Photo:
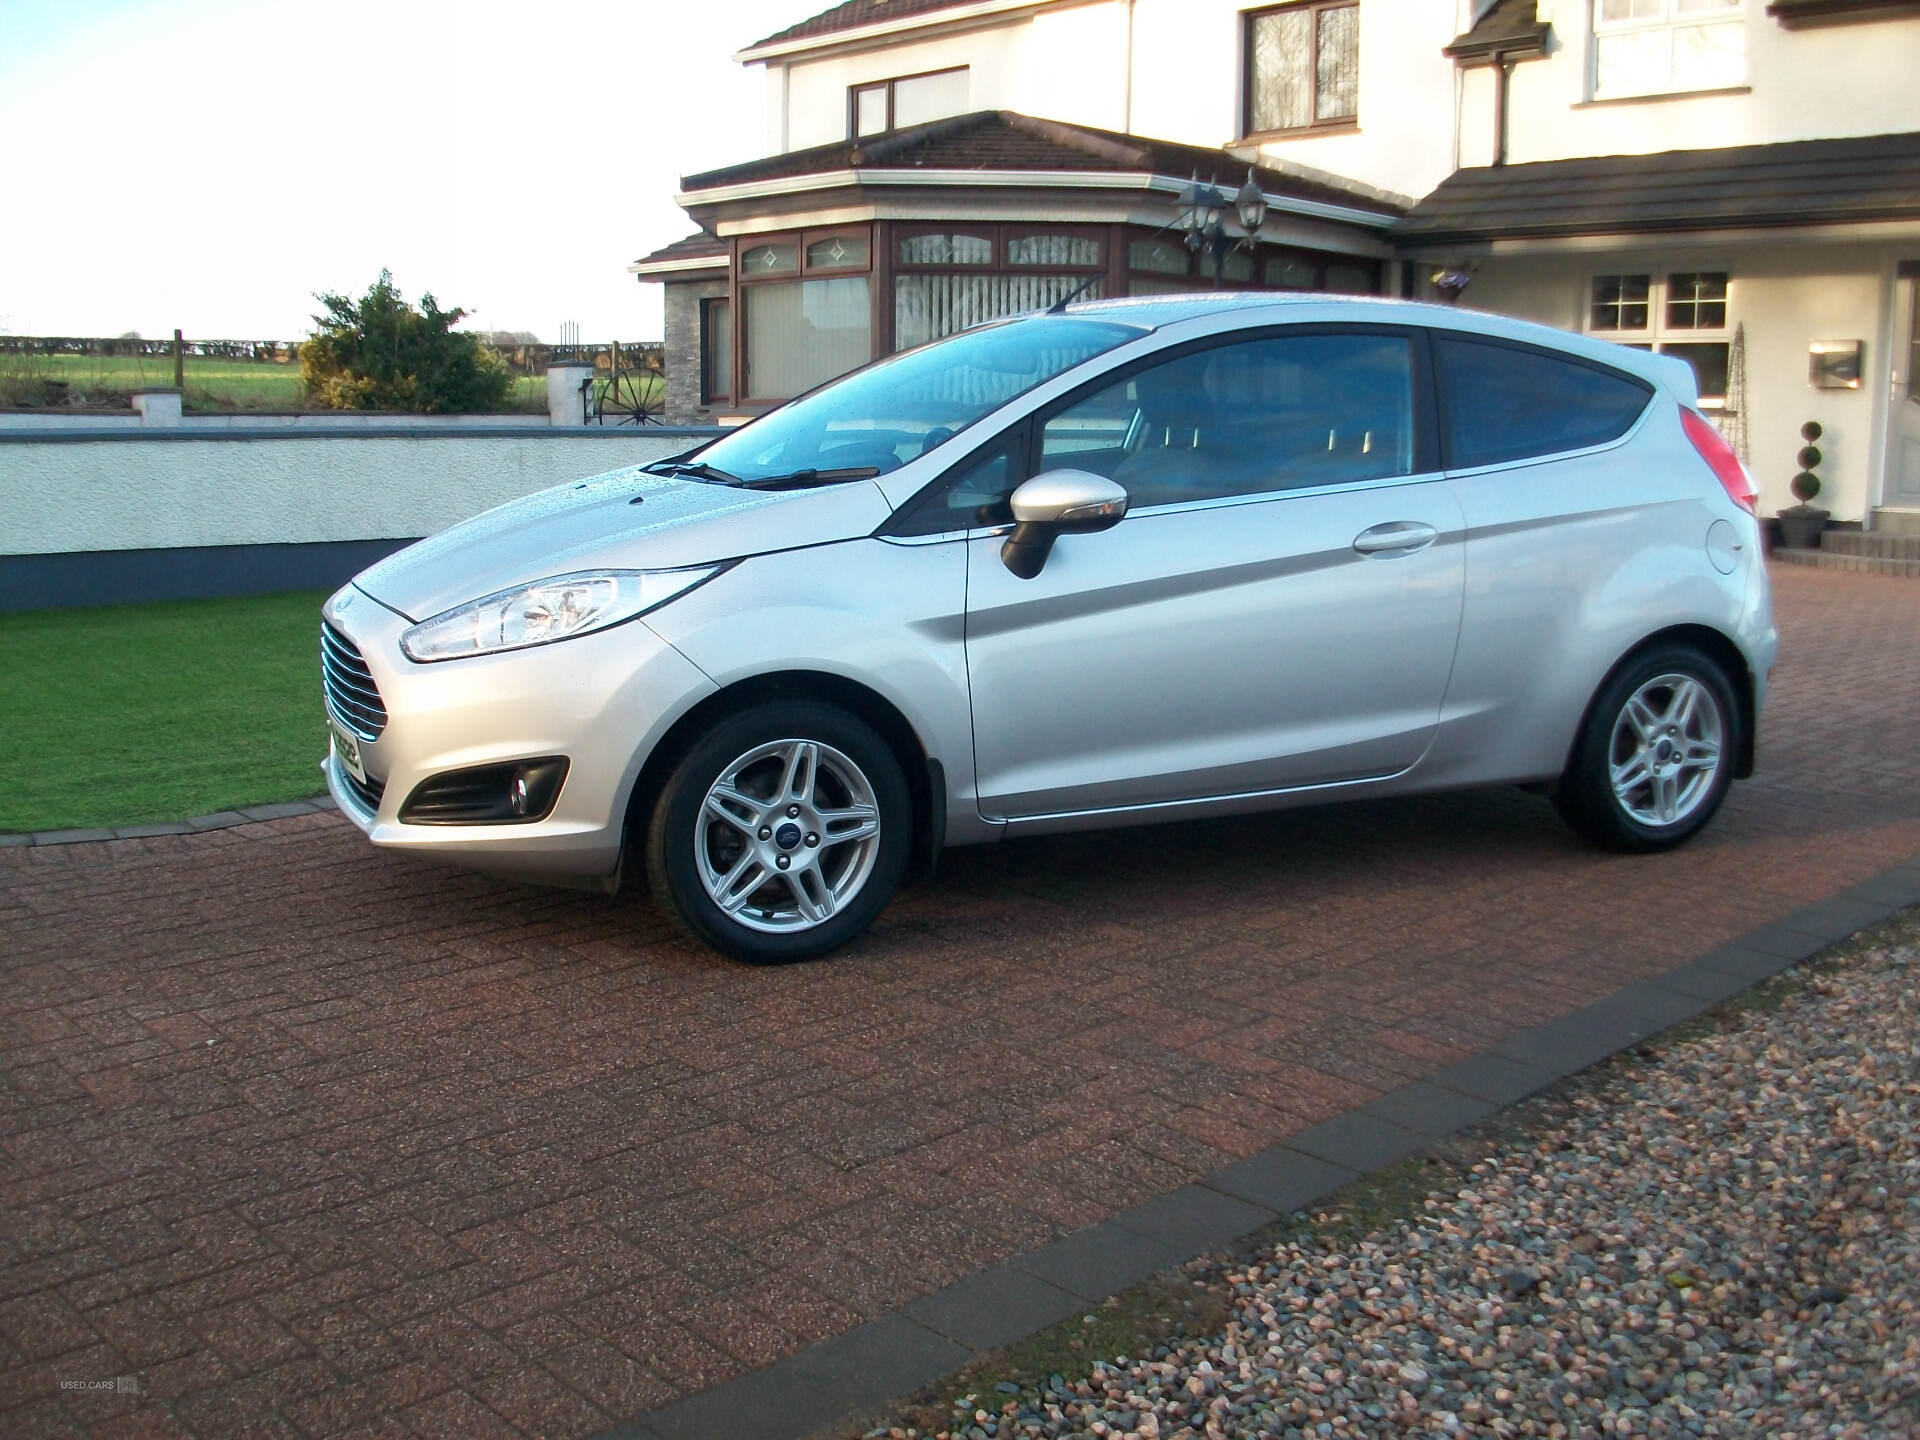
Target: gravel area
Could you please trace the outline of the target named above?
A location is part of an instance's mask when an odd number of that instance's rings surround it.
[[[941,1437],[982,1437],[1651,1436],[1911,1437],[1920,1434],[1920,930],[1912,913],[1845,958],[1810,967],[1784,1001],[1619,1063],[1542,1106],[1448,1193],[1428,1194],[1423,1212],[1335,1249],[1307,1233],[1199,1277],[1226,1290],[1234,1316],[1223,1330],[1011,1394],[1007,1381],[966,1399]]]

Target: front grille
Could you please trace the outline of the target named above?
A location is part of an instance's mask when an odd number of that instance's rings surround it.
[[[375,741],[386,727],[388,715],[373,678],[360,652],[353,643],[329,624],[322,622],[320,651],[322,675],[328,708],[336,719],[364,741]]]
[[[359,780],[342,766],[336,766],[337,773],[346,786],[362,803],[370,813],[377,813],[384,791],[384,782],[370,775],[366,781]]]

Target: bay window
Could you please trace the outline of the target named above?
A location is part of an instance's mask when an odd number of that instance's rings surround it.
[[[977,225],[964,227],[912,227],[895,233],[893,290],[895,349],[907,349],[1001,316],[1044,308],[1105,271],[1105,228],[1049,228]],[[1081,291],[1083,298],[1098,298],[1103,288],[1099,281]]]
[[[753,401],[788,399],[869,362],[872,351],[871,236],[865,228],[782,237],[742,239],[737,268],[740,310],[741,375],[744,398]]]

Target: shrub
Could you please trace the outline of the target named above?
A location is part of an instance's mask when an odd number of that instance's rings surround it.
[[[1801,469],[1791,480],[1790,489],[1801,505],[1810,505],[1822,490],[1822,481],[1814,470],[1823,460],[1822,452],[1812,443],[1822,437],[1823,429],[1817,421],[1808,421],[1801,427],[1802,438],[1808,442],[1799,452],[1796,458]]]
[[[504,408],[511,381],[503,361],[476,336],[452,329],[467,313],[458,308],[442,310],[431,294],[424,294],[417,309],[406,302],[386,270],[358,301],[332,292],[316,295],[325,311],[312,317],[316,330],[300,347],[302,375],[312,400],[330,409],[391,410],[419,413],[480,412]]]

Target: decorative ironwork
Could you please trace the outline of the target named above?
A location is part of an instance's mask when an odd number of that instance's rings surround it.
[[[622,347],[616,342],[610,348],[608,374],[592,376],[582,383],[587,423],[643,426],[661,424],[665,398],[665,385],[662,349],[656,345],[638,347],[636,363],[624,364]],[[634,359],[636,351],[628,350],[625,358]]]

